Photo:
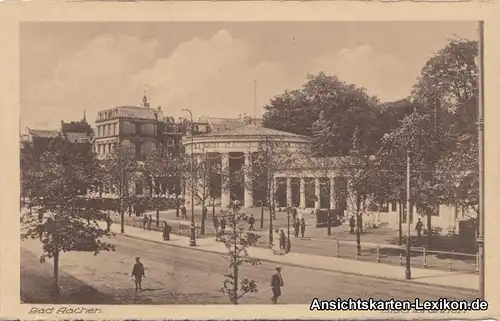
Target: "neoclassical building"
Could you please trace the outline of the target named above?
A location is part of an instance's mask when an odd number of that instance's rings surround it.
[[[227,168],[231,171],[238,171],[243,166],[249,167],[252,163],[252,159],[262,143],[271,142],[278,148],[285,148],[293,160],[285,167],[274,172],[274,188],[277,207],[294,207],[304,210],[311,211],[315,209],[336,209],[347,215],[353,208],[354,196],[349,193],[347,181],[343,174],[343,166],[352,161],[347,158],[327,159],[316,159],[304,156],[304,151],[310,148],[312,141],[308,137],[280,131],[249,124],[241,127],[209,133],[192,137],[186,135],[182,141],[187,154],[191,154],[191,146],[195,157],[205,154],[218,155],[223,168]],[[404,224],[407,220],[404,210],[404,204],[392,202],[385,204],[371,204],[365,222],[374,221],[386,223],[393,227],[397,227],[401,218]],[[259,198],[253,193],[256,189],[250,189],[246,183],[239,186],[232,185],[227,182],[221,182],[222,190],[220,194],[220,203],[222,207],[228,206],[232,200],[242,201],[244,207],[251,207],[257,205]],[[437,214],[433,219],[433,225],[441,228],[445,232],[451,228],[457,229],[460,221],[468,220],[471,215],[470,211],[441,205]],[[186,188],[185,201],[189,209],[191,200],[190,189]],[[415,206],[409,219],[413,224],[419,215]],[[245,172],[244,182],[250,179]]]
[[[310,145],[310,138],[303,136],[248,124],[243,126],[232,129],[212,132],[192,137],[187,135],[183,140],[183,144],[186,152],[189,156],[192,150],[195,155],[209,154],[220,158],[221,166],[229,171],[238,171],[244,166],[251,167],[253,154],[259,151],[259,146],[265,142],[271,142],[278,148],[286,148],[289,152],[294,153],[306,148]],[[245,183],[239,186],[233,185],[227,182],[221,182],[221,186],[227,186],[221,190],[220,203],[222,207],[229,205],[232,200],[238,200],[243,202],[244,207],[252,207],[257,201],[254,196],[251,188]],[[186,202],[190,203],[190,191],[188,187],[186,190]],[[248,183],[249,177],[245,171],[244,181]],[[229,175],[225,175],[223,179],[228,179]]]

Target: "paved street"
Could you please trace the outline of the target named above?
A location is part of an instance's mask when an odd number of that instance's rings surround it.
[[[91,253],[74,252],[62,255],[60,264],[68,287],[61,291],[78,291],[78,286],[87,288],[80,297],[73,295],[71,303],[88,302],[89,292],[95,297],[100,297],[103,303],[167,304],[171,303],[198,304],[220,304],[227,303],[227,299],[219,291],[228,268],[227,261],[219,254],[195,251],[171,247],[118,236],[113,241],[116,245],[116,252],[104,253],[95,256]],[[442,297],[461,299],[474,299],[475,291],[460,290],[370,278],[287,266],[283,266],[284,285],[282,303],[308,303],[313,297],[324,298],[369,298],[385,299],[393,297],[401,299],[412,299],[416,297],[424,299],[436,299]],[[241,272],[241,277],[248,277],[257,281],[260,291],[243,299],[241,303],[260,304],[270,303],[269,278],[276,265],[268,263],[255,267],[245,266]],[[50,263],[39,264],[28,251],[22,250],[22,284],[33,284],[33,274],[43,274],[47,277],[51,272]],[[133,283],[130,276],[134,256],[140,256],[145,264],[147,277],[144,282],[145,291],[137,294],[133,293]],[[23,242],[23,247],[33,253],[38,253],[39,245],[36,240]],[[73,281],[69,282],[69,276],[74,277]]]
[[[348,226],[344,225],[332,227],[332,235],[327,236],[327,228],[315,228],[314,219],[311,215],[304,215],[307,221],[306,235],[304,239],[291,237],[292,247],[293,252],[330,256],[336,256],[336,240],[341,241],[339,248],[339,257],[352,259],[356,259],[355,235],[348,234]],[[400,249],[383,245],[393,242],[398,233],[396,230],[388,228],[366,230],[361,236],[362,252],[358,260],[375,262],[377,259],[376,244],[380,244],[380,259],[381,263],[400,265],[400,254],[405,255]],[[442,270],[446,270],[459,271],[475,273],[476,267],[474,254],[466,256],[454,254],[438,255],[427,252],[425,263],[427,268]],[[269,214],[265,212],[264,229],[260,230],[260,208],[250,208],[245,210],[253,213],[257,220],[255,226],[256,230],[261,236],[257,246],[263,248],[268,247],[268,238]],[[274,226],[281,228],[287,233],[287,225],[286,212],[276,212],[277,219],[273,221]],[[160,218],[168,221],[172,225],[180,219],[175,217],[175,210],[160,212]],[[412,266],[423,267],[424,259],[421,251],[413,251],[412,256]],[[206,222],[206,236],[212,236],[214,232],[210,208],[208,220]],[[195,222],[200,222],[201,210],[195,210]],[[155,213],[148,213],[155,219]],[[138,225],[141,219],[135,218]],[[292,228],[290,234],[294,234]],[[353,243],[344,243],[343,241],[351,242]]]

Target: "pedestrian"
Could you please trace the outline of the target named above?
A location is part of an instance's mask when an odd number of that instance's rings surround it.
[[[356,225],[355,219],[354,216],[351,216],[349,220],[349,228],[350,226],[349,234],[355,234],[355,230],[354,229]]]
[[[203,207],[202,214],[202,219],[205,220],[206,220],[208,212],[208,211],[207,207]]]
[[[423,226],[423,224],[420,218],[418,218],[418,220],[416,224],[415,230],[417,231],[417,240],[420,242]]]
[[[249,229],[250,231],[254,231],[254,227],[255,219],[253,216],[253,214],[250,214],[250,216],[248,220],[249,226],[250,224]]]
[[[163,234],[163,240],[166,241],[170,240],[170,236],[171,228],[166,221],[164,221]]]
[[[300,225],[300,221],[297,219],[296,219],[293,224],[294,232],[294,234],[295,238],[299,238]]]
[[[187,211],[185,205],[183,204],[181,208],[182,219],[185,220],[187,220]]]
[[[363,233],[363,223],[362,216],[360,215],[358,215],[357,222],[357,227],[359,231],[359,233]]]
[[[275,271],[272,276],[271,279],[271,287],[273,295],[271,299],[274,305],[278,303],[278,299],[281,295],[282,294],[281,289],[284,285],[283,279],[281,273],[281,269],[280,267],[276,267]]]
[[[301,237],[304,238],[306,226],[304,217],[303,219],[302,217],[300,224],[301,233]]]
[[[135,292],[138,292],[140,289],[142,292],[142,279],[145,278],[145,270],[144,265],[140,262],[140,258],[136,256],[136,262],[133,267],[132,274],[133,279],[134,277],[135,285]]]
[[[153,219],[151,215],[149,215],[148,226],[148,230],[151,230],[151,226]]]
[[[293,221],[294,223],[297,219],[297,215],[298,213],[296,208],[294,206],[292,209],[292,215]]]
[[[286,237],[283,229],[280,230],[279,239],[280,249],[281,249],[285,250],[286,253],[286,238]]]
[[[226,221],[224,217],[223,216],[220,220],[220,224],[221,234],[224,235],[226,226]]]
[[[143,220],[143,229],[145,230],[147,229],[148,219],[147,215],[144,215]]]
[[[219,226],[219,221],[217,217],[215,215],[213,218],[213,225],[215,232],[216,237],[217,239],[217,235]]]
[[[273,240],[271,244],[271,246],[275,255],[281,255],[280,238],[279,230],[277,229],[276,228],[273,232]]]

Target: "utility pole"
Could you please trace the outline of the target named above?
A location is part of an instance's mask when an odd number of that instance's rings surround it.
[[[194,163],[194,129],[193,116],[191,110],[187,109],[183,109],[183,111],[187,111],[190,115],[191,127],[191,160],[190,164],[191,178],[191,214],[190,237],[189,246],[196,246],[195,222],[194,215],[194,184],[195,180]]]
[[[484,300],[485,298],[485,283],[484,244],[484,220],[485,216],[484,207],[485,190],[484,173],[484,89],[483,85],[484,77],[484,21],[479,21],[479,34],[477,67],[478,69],[478,120],[477,124],[478,128],[478,137],[479,151],[478,155],[479,161],[479,211],[478,216],[479,220],[477,244],[478,245],[479,267],[479,280],[480,298]]]
[[[407,169],[406,204],[406,213],[407,225],[406,248],[406,258],[405,279],[411,279],[411,264],[410,260],[411,256],[410,249],[411,251],[410,238],[411,227],[410,220],[410,209],[411,205],[410,198],[410,151],[408,148],[407,153]]]
[[[254,119],[256,119],[257,107],[257,80],[254,80],[254,107],[253,105],[254,109]]]

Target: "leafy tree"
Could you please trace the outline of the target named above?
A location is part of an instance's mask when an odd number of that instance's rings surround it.
[[[430,179],[428,174],[434,172],[434,153],[437,145],[438,145],[432,132],[433,125],[432,118],[428,115],[422,115],[416,111],[404,118],[399,127],[384,136],[383,143],[383,147],[380,159],[380,166],[384,169],[384,173],[393,193],[393,197],[406,201],[406,156],[409,152],[411,173],[410,182],[411,201],[422,213],[427,216],[428,244],[431,245],[432,231],[432,216],[435,211],[436,201],[439,199],[441,192],[440,186]],[[407,212],[411,210],[407,208]]]
[[[115,145],[112,151],[102,162],[105,174],[103,180],[104,185],[118,193],[119,203],[119,210],[121,218],[121,233],[124,233],[124,214],[127,206],[131,205],[133,198],[129,191],[130,185],[133,184],[137,176],[138,164],[135,159],[133,150],[119,145]]]
[[[246,188],[250,189],[255,197],[260,198],[261,206],[267,205],[269,213],[269,244],[271,247],[273,240],[273,219],[275,215],[276,189],[274,185],[277,172],[285,168],[289,168],[293,161],[293,157],[291,152],[282,142],[274,140],[270,137],[264,137],[264,139],[258,143],[257,151],[252,154],[251,166],[243,166],[242,171],[249,179],[244,181]],[[261,228],[263,225],[263,217],[261,217]]]
[[[212,153],[202,153],[195,156],[194,171],[194,176],[186,175],[186,181],[189,182],[189,186],[193,185],[194,198],[200,203],[202,208],[201,231],[202,236],[205,232],[206,220],[204,213],[206,208],[212,199],[212,206],[215,206],[215,198],[211,197],[215,194],[214,189],[220,189],[217,183],[221,183],[226,180],[220,179],[223,174],[220,158]],[[194,183],[190,181],[194,179]]]
[[[328,76],[322,72],[314,76],[310,75],[301,89],[286,92],[272,99],[270,105],[265,106],[266,112],[264,116],[264,126],[275,129],[314,137],[314,152],[319,156],[334,156],[347,155],[352,144],[352,136],[357,125],[360,129],[358,133],[361,151],[365,149],[371,152],[376,151],[379,140],[383,134],[382,127],[377,125],[380,121],[380,112],[377,99],[367,95],[365,89],[343,82],[336,77]]]
[[[478,180],[472,178],[477,162],[477,151],[470,151],[477,148],[477,100],[478,96],[477,79],[477,69],[474,61],[478,51],[478,45],[476,41],[461,39],[454,39],[445,47],[439,51],[427,61],[416,84],[413,89],[412,98],[420,106],[419,112],[430,117],[433,123],[432,133],[437,144],[432,158],[428,159],[435,165],[427,174],[427,179],[432,185],[439,186],[444,193],[444,198],[435,200],[451,205],[473,205],[478,198],[463,190],[467,188],[474,193]],[[470,173],[462,177],[451,173]],[[441,175],[447,173],[451,175]]]
[[[76,251],[93,251],[96,255],[101,251],[114,250],[114,246],[101,240],[105,237],[113,235],[100,227],[98,220],[102,219],[106,220],[106,216],[87,201],[85,196],[87,189],[94,181],[94,177],[99,171],[99,164],[91,150],[90,144],[72,143],[58,137],[52,142],[47,151],[42,154],[39,161],[39,166],[33,169],[37,173],[31,173],[39,182],[32,188],[41,188],[36,192],[37,197],[32,198],[31,203],[37,214],[27,213],[21,216],[21,239],[39,238],[42,243],[43,252],[39,259],[42,263],[48,258],[53,258],[54,276],[54,294],[59,295],[59,262],[61,252]]]
[[[251,257],[248,253],[248,248],[256,244],[258,240],[259,236],[251,231],[245,231],[244,227],[249,217],[242,211],[238,202],[232,202],[228,210],[221,210],[221,218],[225,219],[229,228],[224,234],[220,235],[220,240],[223,242],[227,249],[229,265],[231,272],[227,274],[222,287],[220,291],[228,295],[230,304],[238,304],[240,298],[249,293],[253,293],[258,291],[257,285],[255,281],[247,278],[241,278],[239,269],[242,264],[247,263],[253,266],[260,264],[260,260]]]

